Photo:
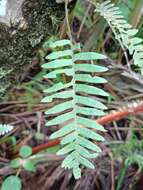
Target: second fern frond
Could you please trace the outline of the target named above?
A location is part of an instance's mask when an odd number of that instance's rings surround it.
[[[122,47],[128,49],[130,54],[133,55],[134,64],[138,66],[140,68],[142,75],[143,73],[143,44],[140,43],[143,41],[141,38],[136,37],[136,35],[138,32],[138,30],[133,28],[132,25],[128,24],[119,8],[114,5],[110,0],[108,0],[104,2],[100,4],[101,3],[95,3],[96,9],[95,11],[100,13],[100,15],[104,17],[108,23],[112,30],[115,35],[116,38],[120,43]]]

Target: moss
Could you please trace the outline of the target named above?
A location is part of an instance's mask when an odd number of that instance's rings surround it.
[[[53,0],[25,0],[22,6],[22,11],[24,19],[23,24],[22,22],[18,23],[14,26],[8,27],[0,23],[0,66],[6,72],[5,76],[0,79],[0,91],[6,87],[17,82],[22,73],[23,73],[24,67],[31,63],[33,58],[36,54],[37,50],[41,45],[44,41],[44,40],[50,36],[56,35],[61,21],[64,17],[64,8],[63,4],[58,4]]]

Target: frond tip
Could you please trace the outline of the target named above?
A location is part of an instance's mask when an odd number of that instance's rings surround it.
[[[143,40],[142,39],[135,36],[138,32],[138,30],[133,28],[132,25],[128,24],[119,8],[114,5],[110,0],[108,0],[102,3],[96,3],[96,7],[95,11],[100,13],[100,15],[104,17],[108,23],[112,30],[117,40],[120,42],[121,46],[124,46],[124,48],[128,49],[131,56],[132,54],[133,56],[133,60],[135,65],[136,65],[140,68],[142,75],[143,73],[143,44],[141,44]]]
[[[0,136],[4,135],[12,130],[13,130],[13,126],[6,124],[0,124]]]
[[[46,126],[56,125],[63,126],[57,131],[53,133],[50,137],[52,139],[57,138],[61,138],[61,144],[63,147],[56,153],[59,155],[64,155],[66,156],[62,163],[62,167],[73,170],[74,177],[77,179],[81,177],[81,165],[92,169],[95,167],[90,160],[91,158],[95,158],[101,151],[100,147],[92,141],[104,141],[104,137],[96,131],[105,132],[104,127],[95,122],[96,121],[90,118],[93,116],[100,116],[105,114],[104,111],[107,107],[94,98],[97,96],[102,96],[107,97],[108,93],[97,87],[95,87],[95,84],[99,84],[107,82],[106,80],[101,77],[97,76],[93,76],[93,72],[101,73],[107,71],[107,68],[94,64],[90,64],[89,61],[94,60],[100,59],[101,60],[106,58],[105,56],[94,52],[77,52],[75,48],[76,46],[71,43],[71,40],[63,40],[57,41],[51,44],[52,51],[53,52],[46,57],[49,61],[48,63],[44,63],[42,67],[49,70],[49,73],[46,74],[45,78],[56,78],[57,74],[63,76],[64,73],[67,77],[67,83],[58,82],[51,87],[45,90],[45,92],[47,95],[41,102],[54,102],[55,99],[64,100],[64,103],[63,101],[46,111],[46,114],[51,115],[51,114],[56,115],[55,117],[46,123]]]

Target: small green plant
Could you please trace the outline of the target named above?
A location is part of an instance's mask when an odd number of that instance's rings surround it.
[[[6,124],[0,124],[0,136],[5,135],[6,134],[12,130],[13,130],[13,126]]]
[[[33,163],[29,158],[32,154],[32,148],[29,146],[25,145],[21,147],[20,150],[20,157],[18,157],[10,162],[10,167],[14,169],[23,168],[27,171],[35,171],[35,167]]]
[[[99,73],[107,71],[107,68],[93,64],[89,64],[88,61],[99,60],[105,59],[105,56],[94,52],[77,52],[78,43],[74,45],[69,39],[64,39],[51,43],[50,48],[54,51],[45,58],[49,60],[49,62],[42,65],[43,68],[51,71],[43,77],[52,79],[56,78],[58,74],[64,75],[68,76],[67,83],[60,82],[52,86],[44,91],[47,95],[41,102],[49,103],[56,99],[60,99],[65,101],[54,106],[45,113],[51,116],[51,114],[56,115],[60,113],[60,115],[51,120],[47,122],[46,126],[57,125],[63,124],[63,127],[59,130],[51,135],[50,139],[58,138],[62,138],[61,143],[64,147],[56,153],[59,155],[66,155],[61,167],[73,169],[73,174],[76,179],[80,178],[81,174],[80,166],[82,165],[93,169],[94,165],[90,161],[91,158],[95,158],[101,151],[98,145],[92,142],[92,140],[97,141],[105,141],[102,135],[97,134],[97,130],[98,131],[106,132],[104,128],[93,120],[90,118],[93,116],[101,116],[105,114],[103,111],[107,108],[100,102],[96,100],[93,96],[103,96],[107,97],[109,95],[102,90],[92,85],[93,84],[99,84],[106,83],[106,80],[98,76],[93,76],[90,74],[94,72]],[[61,48],[63,51],[56,51]]]
[[[25,145],[20,148],[20,150],[19,157],[18,157],[14,159],[10,162],[9,166],[14,169],[17,169],[17,174],[15,176],[13,175],[6,177],[6,178],[2,184],[1,190],[10,190],[8,189],[15,190],[20,190],[22,189],[22,185],[21,180],[18,176],[22,168],[26,170],[27,171],[34,172],[35,170],[35,166],[31,160],[29,158],[32,154],[32,148],[29,146]]]
[[[7,177],[4,181],[2,185],[1,190],[11,190],[9,189],[14,190],[21,190],[22,186],[20,178],[17,176],[12,176],[14,175]]]
[[[142,171],[143,167],[143,156],[142,152],[143,146],[143,140],[138,140],[138,138],[133,134],[132,133],[131,139],[127,142],[117,146],[118,145],[112,145],[112,150],[115,157],[115,158],[119,158],[120,157],[124,162],[124,163],[121,168],[120,171],[119,175],[117,177],[117,190],[123,189],[122,188],[122,186],[124,178],[129,167],[130,166],[134,164],[135,165],[138,167],[138,171]]]

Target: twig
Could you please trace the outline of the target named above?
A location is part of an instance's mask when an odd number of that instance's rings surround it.
[[[71,42],[73,41],[72,37],[71,30],[69,22],[69,18],[68,9],[68,5],[69,1],[68,0],[64,0],[65,2],[65,18],[66,16],[65,20],[66,18],[66,23],[68,31],[68,35]]]
[[[81,32],[83,28],[85,22],[88,14],[91,8],[91,4],[89,4],[86,11],[81,24],[79,30],[77,34],[77,38],[79,39]]]
[[[131,114],[133,115],[139,113],[143,112],[143,102],[139,102],[141,103],[136,103],[136,105],[131,105],[133,106],[129,108],[129,107],[123,110],[119,111],[117,111],[114,113],[109,114],[100,118],[96,120],[96,122],[102,125],[104,125],[111,122],[119,120],[128,116]],[[33,150],[33,154],[35,154],[39,152],[48,148],[53,147],[59,144],[60,144],[60,139],[56,139],[48,142],[35,147],[31,150]]]
[[[39,152],[48,148],[53,147],[59,144],[60,144],[60,140],[58,139],[54,139],[56,140],[52,140],[48,142],[35,147],[32,149],[32,153],[35,154]]]

